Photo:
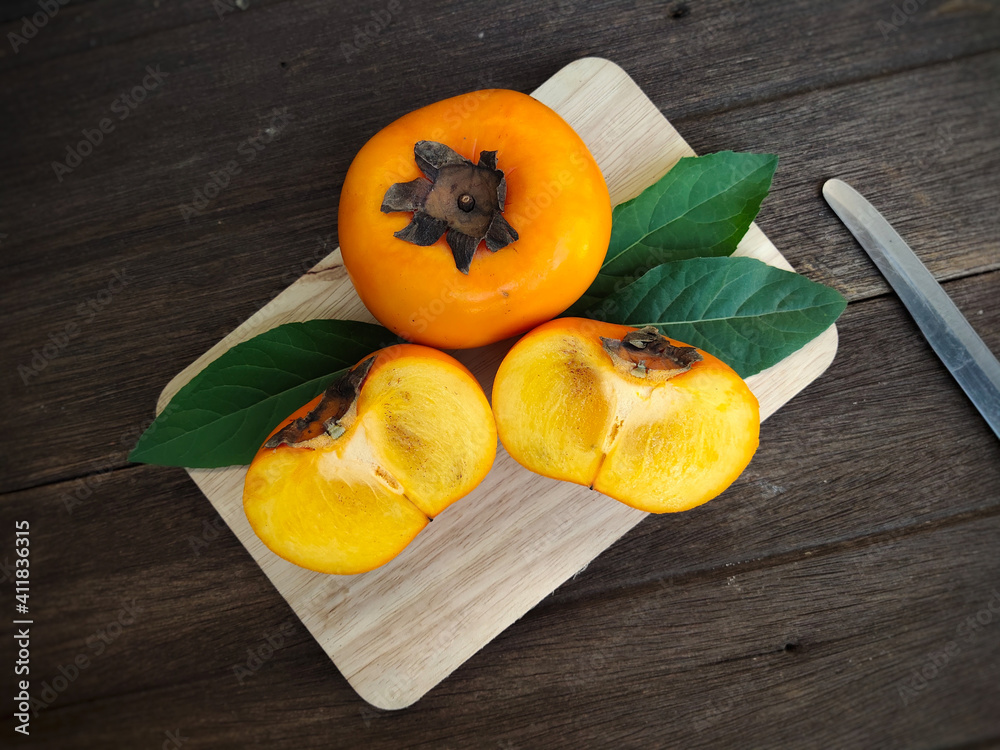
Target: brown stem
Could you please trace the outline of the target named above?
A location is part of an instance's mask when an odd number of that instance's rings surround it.
[[[648,326],[627,334],[620,340],[601,337],[602,344],[619,370],[641,378],[651,377],[656,380],[664,380],[688,371],[693,364],[703,359],[699,351],[693,347],[672,345],[654,326]]]
[[[496,151],[482,151],[477,165],[443,144],[430,141],[418,141],[414,148],[415,161],[425,175],[409,182],[393,184],[385,194],[381,208],[382,213],[405,211],[414,213],[411,222],[393,235],[418,246],[431,246],[445,235],[458,270],[467,275],[479,243],[485,240],[488,251],[495,252],[518,239],[518,233],[503,217],[506,195],[506,180],[503,172],[497,168]]]
[[[348,412],[355,402],[366,377],[376,358],[372,356],[364,360],[332,383],[326,390],[317,406],[305,416],[298,418],[271,437],[265,444],[264,448],[276,448],[284,443],[294,447],[325,434],[335,438],[344,432],[338,421]]]

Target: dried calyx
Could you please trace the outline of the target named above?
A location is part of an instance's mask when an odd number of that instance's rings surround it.
[[[638,377],[659,380],[666,380],[689,370],[693,364],[703,359],[699,351],[693,347],[673,345],[652,326],[648,326],[639,330],[628,333],[620,340],[600,337],[604,348],[620,371]]]
[[[265,444],[264,448],[276,448],[284,443],[295,448],[324,435],[334,440],[344,434],[345,428],[339,423],[353,408],[362,385],[375,360],[372,355],[345,373],[328,387],[317,406],[305,416],[298,418],[271,437]]]
[[[485,240],[486,246],[493,253],[518,239],[518,234],[503,216],[506,194],[506,180],[503,172],[497,168],[496,151],[481,151],[478,164],[474,164],[443,144],[430,141],[418,141],[414,148],[415,159],[424,175],[410,182],[393,184],[386,193],[381,208],[381,212],[413,211],[413,217],[410,223],[394,236],[419,246],[430,246],[445,234],[459,272],[468,274],[474,254],[480,242]]]

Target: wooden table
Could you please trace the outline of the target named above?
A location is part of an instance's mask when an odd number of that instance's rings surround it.
[[[9,700],[0,745],[57,748],[309,748],[991,747],[1000,745],[1000,445],[933,354],[876,270],[819,196],[823,180],[839,175],[870,197],[922,257],[994,351],[1000,351],[1000,5],[994,0],[840,4],[827,2],[507,3],[328,2],[324,0],[92,0],[61,5],[15,0],[0,10],[0,284],[2,471],[0,475],[0,573],[6,618],[14,612],[15,523],[30,522],[31,691],[46,704],[31,721],[28,741],[14,733]],[[825,374],[763,425],[760,450],[743,476],[720,499],[684,514],[648,518],[409,709],[384,713],[360,700],[182,470],[128,464],[125,457],[167,381],[337,245],[335,206],[349,161],[368,136],[397,116],[433,100],[488,85],[530,91],[568,62],[588,54],[609,58],[629,72],[699,153],[730,149],[777,152],[781,166],[757,222],[799,271],[846,294],[838,358]],[[262,147],[237,175],[219,173],[251,138]],[[5,634],[0,670],[13,697],[17,652]],[[279,113],[289,125],[268,133]],[[205,185],[227,183],[210,198]]]

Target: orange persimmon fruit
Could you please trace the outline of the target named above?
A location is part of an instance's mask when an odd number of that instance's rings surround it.
[[[438,513],[473,490],[487,474],[495,458],[497,441],[494,421],[483,389],[467,369],[447,354],[427,347],[405,344],[383,349],[366,358],[277,427],[257,453],[246,475],[243,498],[246,515],[255,534],[277,555],[304,568],[331,574],[357,574],[391,561]]]
[[[606,255],[611,230],[611,208],[608,190],[600,169],[582,139],[556,112],[532,97],[516,91],[490,89],[443,100],[407,114],[379,131],[359,151],[346,174],[339,205],[339,238],[345,267],[362,302],[381,323],[407,340],[445,349],[477,347],[519,334],[567,309],[591,285]]]
[[[494,382],[492,403],[500,441],[515,460],[535,473],[587,486],[637,509],[657,513],[682,511],[706,502],[724,491],[748,465],[759,443],[759,409],[757,399],[736,372],[712,355],[664,337],[651,327],[641,329],[576,318],[563,318],[539,326],[517,342],[502,361]]]

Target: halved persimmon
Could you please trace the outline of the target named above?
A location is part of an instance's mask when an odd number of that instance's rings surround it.
[[[605,257],[611,229],[611,200],[601,171],[582,139],[554,110],[530,96],[511,90],[489,89],[439,101],[405,115],[378,132],[358,152],[347,173],[340,198],[338,231],[344,265],[362,302],[381,323],[408,340],[446,349],[478,347],[521,333],[567,309],[591,285]]]
[[[490,408],[481,386],[463,365],[442,352],[418,345],[401,345],[385,348],[366,358],[275,429],[251,462],[244,485],[244,508],[251,527],[268,548],[286,560],[312,570],[338,575],[366,572],[393,559],[438,513],[473,490],[488,473],[496,453],[496,431]]]
[[[515,460],[536,473],[590,487],[637,509],[657,513],[687,510],[717,496],[731,484],[747,466],[758,446],[759,412],[757,399],[736,372],[712,355],[662,336],[653,328],[638,329],[585,319],[563,318],[539,326],[516,343],[500,365],[493,387],[493,407],[500,441]]]

